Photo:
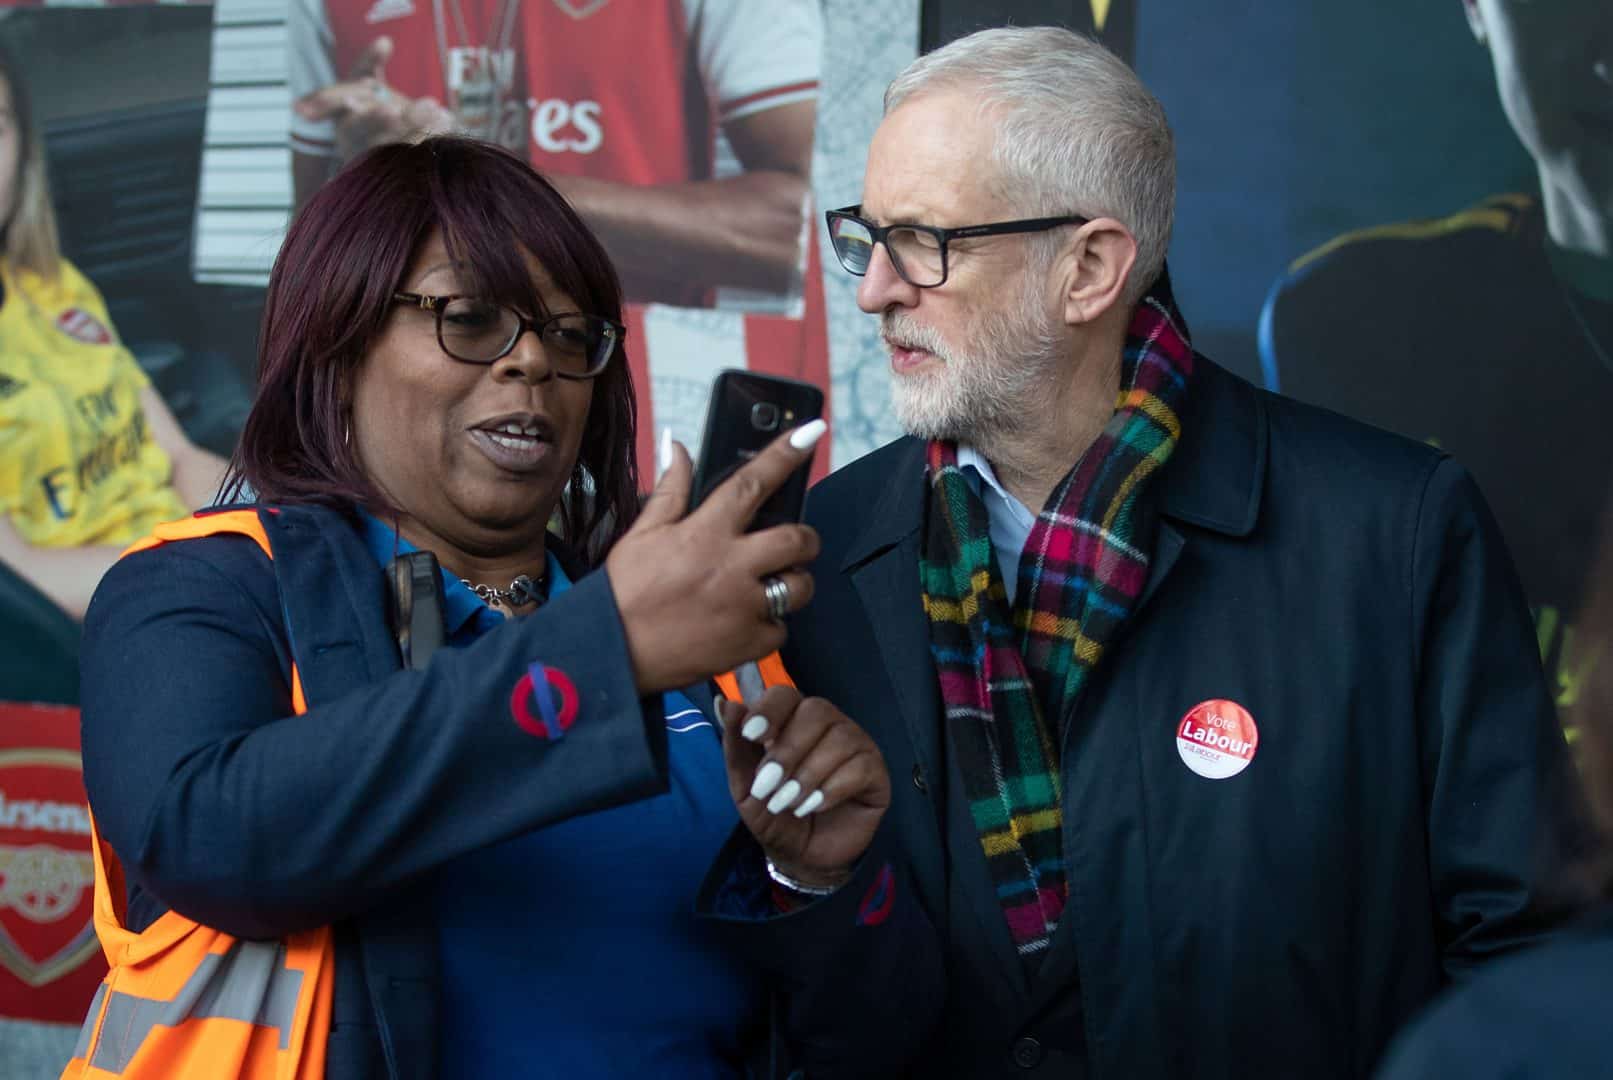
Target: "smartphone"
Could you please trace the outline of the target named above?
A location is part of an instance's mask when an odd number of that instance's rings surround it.
[[[806,382],[742,370],[725,370],[715,378],[708,407],[703,437],[695,469],[692,506],[699,504],[712,490],[784,432],[822,416],[823,391]],[[810,465],[810,459],[770,496],[751,521],[748,531],[756,531],[780,524],[799,522],[802,515]]]

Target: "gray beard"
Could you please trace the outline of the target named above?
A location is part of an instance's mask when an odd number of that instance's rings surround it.
[[[1018,310],[993,312],[979,319],[964,348],[952,347],[929,328],[910,324],[900,316],[887,314],[883,321],[885,332],[893,340],[931,352],[944,365],[941,370],[920,375],[893,375],[893,404],[899,424],[908,434],[927,440],[946,440],[970,445],[990,455],[988,448],[1006,437],[1018,436],[1030,426],[1042,400],[1052,390],[1051,381],[1064,357],[1056,331],[1027,303]]]

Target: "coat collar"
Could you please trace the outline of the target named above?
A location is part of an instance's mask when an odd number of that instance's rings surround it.
[[[1258,521],[1266,469],[1269,417],[1255,387],[1200,355],[1183,421],[1183,438],[1160,477],[1161,512],[1165,518],[1234,537],[1249,536]],[[925,442],[906,436],[891,447],[890,482],[870,514],[866,528],[848,549],[840,569],[847,571],[893,547],[921,527],[925,501]]]
[[[1160,477],[1161,511],[1166,518],[1236,537],[1247,537],[1257,524],[1264,485],[1268,444],[1268,415],[1258,389],[1202,356],[1197,356],[1195,374],[1183,418],[1183,438]]]
[[[926,469],[925,442],[912,437],[903,437],[888,450],[892,458],[883,494],[871,509],[866,526],[855,542],[849,546],[840,570],[845,573],[890,549],[921,527],[927,490],[924,481]]]

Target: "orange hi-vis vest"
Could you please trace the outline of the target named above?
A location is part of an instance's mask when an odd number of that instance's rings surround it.
[[[111,969],[93,998],[80,1038],[61,1080],[120,1077],[138,1080],[222,1080],[323,1080],[332,1013],[335,960],[333,934],[329,927],[292,934],[279,941],[247,941],[205,926],[171,910],[138,934],[122,924],[126,894],[122,868],[114,852],[100,838],[91,815],[94,868],[94,925]],[[212,513],[159,525],[152,536],[133,545],[126,554],[173,541],[226,533],[250,536],[273,559],[268,537],[254,510]],[[291,671],[293,708],[299,715],[308,709],[294,665]]]

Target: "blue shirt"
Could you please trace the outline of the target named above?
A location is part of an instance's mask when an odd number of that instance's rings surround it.
[[[579,816],[463,856],[439,868],[434,879],[442,976],[440,1076],[451,1079],[494,1076],[728,1078],[743,1075],[739,1031],[759,1020],[764,988],[739,958],[728,954],[692,913],[698,886],[739,818],[730,797],[718,731],[682,692],[662,695],[668,742],[670,791],[654,798]],[[446,571],[444,597],[449,647],[462,646],[505,621]],[[365,520],[367,545],[382,566],[411,546],[380,521]],[[571,584],[551,552],[547,559],[551,598]]]
[[[959,469],[984,504],[988,515],[990,540],[999,565],[1010,605],[1015,601],[1021,557],[1038,515],[1002,486],[988,460],[971,446],[959,444],[957,459]]]

